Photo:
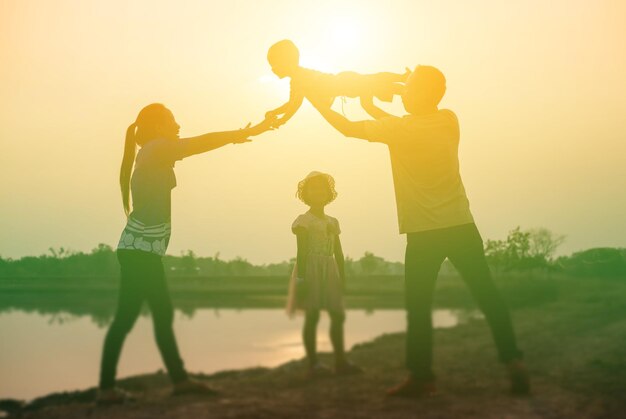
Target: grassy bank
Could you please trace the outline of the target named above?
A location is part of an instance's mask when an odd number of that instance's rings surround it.
[[[131,405],[97,409],[92,402],[94,390],[51,396],[37,400],[20,412],[23,418],[154,418],[232,418],[236,417],[265,418],[407,418],[622,418],[626,403],[623,396],[626,380],[626,281],[558,279],[554,281],[556,298],[516,308],[513,313],[519,337],[533,380],[533,397],[515,398],[508,395],[504,370],[497,364],[495,350],[486,324],[481,320],[473,320],[456,328],[437,330],[435,334],[435,361],[441,395],[425,400],[387,400],[382,396],[384,389],[404,378],[403,357],[404,334],[387,335],[352,349],[350,357],[366,369],[364,376],[329,379],[310,383],[302,378],[302,362],[292,362],[273,369],[253,369],[197,376],[221,391],[221,396],[211,399],[195,397],[170,398],[167,378],[161,373],[129,378],[120,385],[139,394],[139,401]]]
[[[46,313],[66,312],[78,315],[91,315],[105,320],[113,314],[117,294],[118,277],[41,277],[37,278],[0,278],[0,310],[16,309]],[[169,286],[175,306],[189,313],[200,308],[279,308],[284,306],[287,292],[288,278],[282,276],[196,277],[172,277],[168,279]],[[403,276],[364,276],[348,278],[346,289],[346,302],[348,307],[363,309],[390,308],[403,308]],[[498,284],[508,302],[515,307],[538,304],[556,299],[556,287],[554,279],[536,279],[525,277],[509,276],[497,279]],[[473,300],[459,277],[451,275],[439,277],[434,305],[442,307],[472,308]]]

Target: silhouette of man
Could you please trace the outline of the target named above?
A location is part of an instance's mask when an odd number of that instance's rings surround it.
[[[529,392],[528,376],[522,360],[522,354],[517,345],[508,308],[494,284],[485,258],[482,239],[474,222],[459,171],[458,148],[460,135],[457,117],[451,110],[437,108],[446,90],[446,77],[437,69],[430,66],[418,66],[408,78],[402,100],[407,115],[399,117],[390,114],[375,106],[372,98],[361,98],[362,106],[374,120],[350,121],[330,108],[327,101],[310,98],[312,103],[329,123],[345,136],[387,144],[390,154],[396,198],[400,234],[407,234],[405,261],[405,290],[407,317],[406,365],[410,373],[406,381],[388,391],[387,395],[410,397],[433,394],[435,390],[435,377],[432,367],[432,298],[435,284],[441,264],[447,257],[460,273],[484,315],[491,329],[501,361],[507,365],[513,393],[524,394]]]

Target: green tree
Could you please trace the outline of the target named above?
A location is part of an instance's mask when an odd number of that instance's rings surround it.
[[[529,254],[531,257],[540,258],[548,262],[552,261],[552,259],[556,250],[565,240],[565,236],[561,235],[557,235],[545,228],[539,228],[537,229],[533,229],[529,231]]]
[[[376,256],[372,253],[366,251],[363,257],[360,258],[358,262],[361,268],[362,272],[366,275],[372,275],[376,273],[384,273],[385,269],[385,261],[383,258]]]
[[[547,229],[543,228],[527,230],[522,230],[519,226],[509,232],[505,241],[499,240],[487,240],[485,244],[485,252],[488,262],[497,272],[504,271],[532,271],[536,269],[545,269],[550,267],[554,253],[559,246],[564,240],[564,236],[556,235]]]
[[[181,273],[185,275],[197,275],[199,270],[196,260],[196,256],[194,252],[188,249],[187,252],[181,252],[181,255],[179,265]]]

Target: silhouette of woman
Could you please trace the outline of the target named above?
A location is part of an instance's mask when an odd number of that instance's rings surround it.
[[[173,168],[176,161],[192,155],[210,151],[231,143],[249,142],[248,137],[257,135],[271,129],[272,119],[267,119],[255,126],[232,131],[210,133],[193,138],[179,139],[179,126],[170,110],[161,104],[155,103],[144,107],[139,113],[135,122],[127,128],[124,152],[120,173],[120,183],[123,205],[128,220],[118,244],[117,254],[121,269],[121,276],[117,309],[112,323],[105,337],[101,366],[98,402],[106,404],[123,402],[129,398],[129,394],[115,387],[116,368],[124,341],[139,315],[142,304],[146,301],[152,313],[156,342],[174,387],[173,394],[192,393],[213,393],[210,388],[189,378],[180,357],[173,329],[173,308],[167,286],[161,259],[167,248],[171,230],[171,189],[177,186]],[[137,145],[140,149],[135,157]]]

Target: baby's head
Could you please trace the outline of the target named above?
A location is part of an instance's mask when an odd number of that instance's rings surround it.
[[[442,72],[435,67],[419,65],[411,74],[405,84],[406,88],[402,98],[403,104],[407,112],[412,113],[417,113],[421,110],[427,109],[436,108],[443,97],[446,90],[446,80]]]
[[[299,50],[293,42],[289,40],[281,40],[270,47],[267,54],[268,61],[272,68],[272,71],[280,78],[289,77],[292,73],[299,65]]]
[[[306,176],[303,180],[298,183],[298,187],[296,195],[302,202],[309,206],[324,206],[330,203],[335,199],[337,195],[334,178],[329,174],[313,171]]]

